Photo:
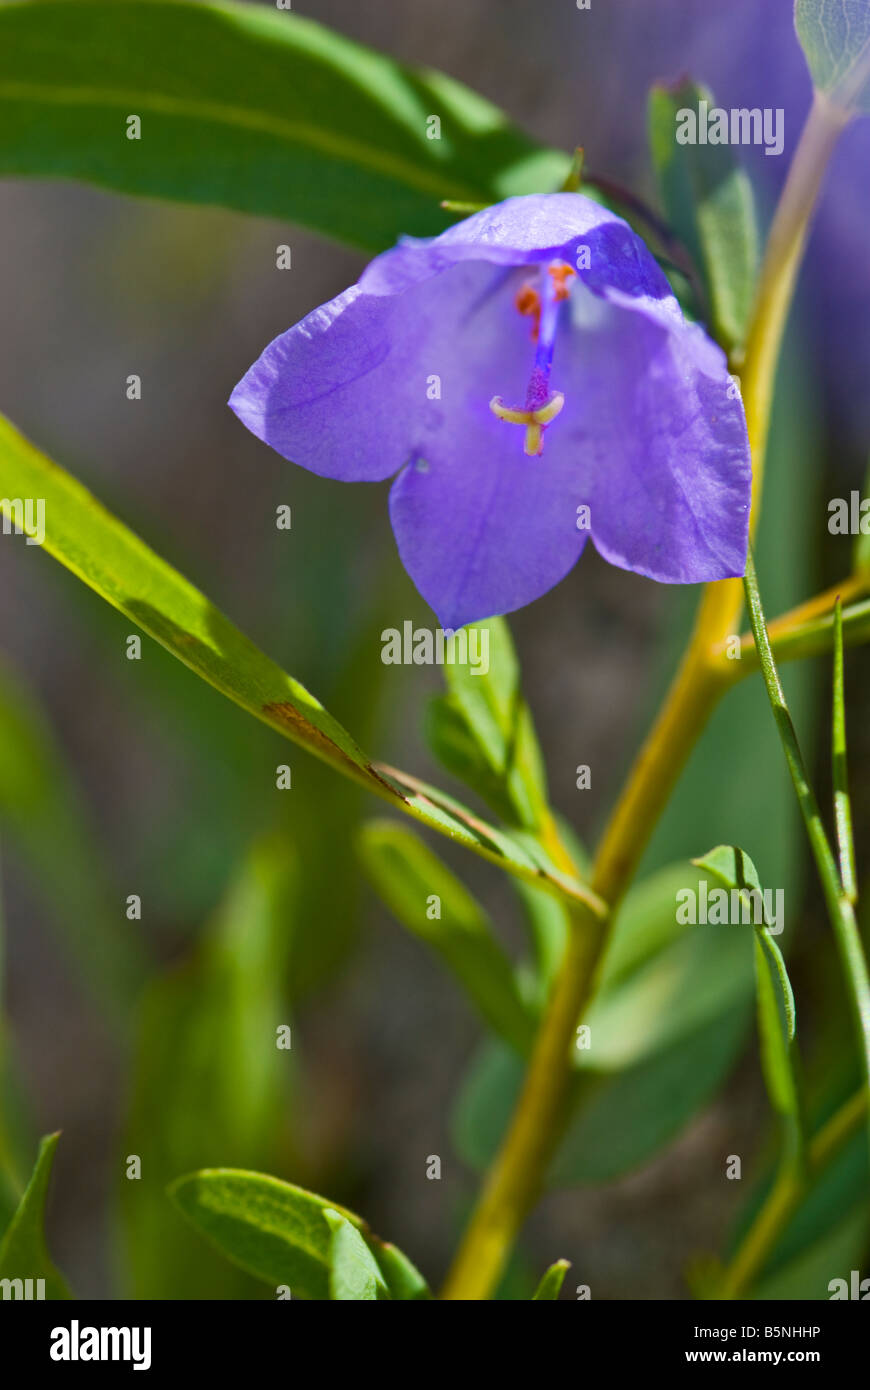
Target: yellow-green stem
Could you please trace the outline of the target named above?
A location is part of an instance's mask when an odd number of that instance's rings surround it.
[[[634,764],[601,841],[592,876],[594,891],[611,906],[608,921],[594,920],[580,909],[573,909],[568,944],[540,1029],[520,1096],[501,1149],[483,1185],[481,1196],[453,1263],[442,1296],[452,1300],[481,1300],[490,1297],[498,1282],[513,1243],[542,1186],[548,1163],[563,1131],[576,1025],[595,989],[596,977],[616,909],[685,763],[719,698],[732,681],[719,649],[726,638],[736,632],[744,601],[741,578],[706,585],[690,643],[659,715]],[[753,470],[752,524],[757,520],[769,423],[780,346],[812,212],[827,162],[846,117],[816,96],[773,221],[760,276],[741,376]]]
[[[592,917],[573,915],[565,956],[532,1055],[516,1112],[505,1142],[485,1182],[480,1199],[441,1295],[446,1300],[480,1300],[488,1298],[498,1281],[506,1259],[529,1209],[536,1201],[546,1168],[559,1134],[559,1118],[564,1112],[563,1102],[571,1075],[569,1055],[576,1023],[585,1003],[585,993],[600,946],[603,924]]]

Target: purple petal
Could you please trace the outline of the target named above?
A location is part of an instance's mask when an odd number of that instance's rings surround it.
[[[456,453],[422,466],[411,463],[397,478],[390,493],[390,514],[402,561],[421,594],[437,614],[442,627],[456,629],[469,622],[516,610],[544,594],[566,576],[580,555],[587,533],[577,529],[576,505],[584,500],[577,491],[574,462],[526,457],[520,437],[494,418],[481,414],[467,430],[468,456]]]
[[[729,378],[724,353],[664,301],[630,300],[617,293],[605,304],[573,291],[573,328],[560,336],[554,360],[553,386],[565,393],[565,408],[548,433],[543,461],[573,457],[577,466],[577,488],[591,510],[591,535],[596,548],[609,562],[663,582],[699,582],[741,575],[745,569],[751,481],[748,441],[742,405]]]
[[[414,387],[410,374],[397,374],[395,365],[404,321],[398,301],[372,299],[353,286],[272,341],[233,391],[228,404],[253,433],[291,461],[321,475],[352,481],[378,481],[392,475],[407,456],[407,421]]]
[[[378,481],[393,475],[412,457],[429,454],[437,440],[442,455],[463,448],[466,402],[486,404],[492,395],[509,388],[523,394],[529,354],[528,327],[512,308],[514,290],[505,278],[513,273],[482,262],[458,265],[395,296],[370,296],[354,286],[272,341],[232,393],[229,404],[245,425],[284,457],[316,473],[344,481]],[[490,309],[498,313],[500,328],[495,331],[484,322]],[[509,322],[512,348],[506,352],[500,337]],[[512,381],[506,378],[511,358],[518,364]]]
[[[577,267],[580,247],[590,250],[590,270],[578,270],[582,279],[598,293],[607,285],[629,294],[671,295],[667,281],[645,246],[620,217],[580,193],[515,196],[475,214],[433,239],[404,238],[398,245],[375,259],[364,272],[359,285],[367,294],[395,295],[459,262],[474,261],[506,266],[531,265],[558,259]]]

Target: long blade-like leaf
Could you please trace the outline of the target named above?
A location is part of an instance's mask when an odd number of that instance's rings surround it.
[[[373,763],[319,701],[246,638],[210,601],[104,508],[81,484],[47,458],[0,416],[0,514],[9,520],[25,518],[24,500],[44,503],[44,548],[109,603],[121,611],[203,679],[247,711],[393,805],[521,878],[583,902],[597,916],[604,912],[603,904],[589,889],[556,870],[544,857],[474,816],[454,800],[409,776]]]
[[[542,148],[511,126],[499,110],[469,89],[437,72],[409,69],[307,19],[266,7],[238,4],[44,2],[0,6],[0,174],[82,179],[120,192],[222,206],[299,223],[366,249],[381,250],[403,233],[434,235],[453,219],[438,206],[442,199],[482,202],[560,186],[569,166],[568,155]]]

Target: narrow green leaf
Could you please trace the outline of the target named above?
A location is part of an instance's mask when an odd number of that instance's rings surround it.
[[[769,702],[819,877],[828,914],[834,933],[845,979],[861,1063],[864,1089],[870,1097],[870,974],[853,906],[843,890],[836,858],[829,842],[816,797],[809,779],[772,651],[764,615],[753,554],[750,546],[744,584],[751,624]]]
[[[94,3],[90,0],[44,0],[0,7],[0,174],[83,179],[121,192],[223,206],[302,224],[364,248],[380,250],[402,233],[434,235],[452,220],[439,206],[440,199],[480,202],[559,187],[569,167],[569,155],[544,149],[513,128],[500,111],[470,89],[437,72],[409,69],[308,19],[272,8],[238,4]],[[139,138],[130,138],[129,116],[141,119]]]
[[[832,763],[834,798],[834,814],[840,872],[843,890],[850,902],[855,904],[858,894],[851,807],[848,782],[845,705],[843,615],[842,606],[838,596],[835,604],[834,617],[833,708],[832,721]]]
[[[500,829],[484,822],[448,794],[409,774],[379,763],[374,766],[380,777],[404,799],[401,808],[425,824],[471,849],[520,879],[581,905],[595,917],[606,917],[606,906],[588,885],[568,876],[555,866],[546,849],[535,838],[521,832]]]
[[[303,687],[273,664],[190,584],[109,513],[76,481],[39,452],[4,419],[0,424],[0,510],[10,517],[16,516],[10,502],[18,498],[41,498],[45,504],[45,549],[106,600],[137,623],[218,690],[326,760],[366,779],[375,775],[350,736]]]
[[[449,694],[432,703],[427,732],[431,746],[448,770],[472,787],[508,822],[535,831],[548,821],[548,799],[543,761],[528,707],[521,693],[519,665],[507,621],[495,617],[483,623],[468,625],[456,638],[468,644],[469,661],[444,665]]]
[[[771,1100],[775,1108],[790,1120],[799,1139],[801,1151],[804,1147],[799,1058],[796,1043],[796,1015],[794,997],[784,960],[778,945],[764,928],[758,930],[756,941],[756,958],[759,1022],[764,1070]]]
[[[534,1031],[534,1017],[522,1000],[511,963],[495,938],[488,918],[465,887],[422,842],[414,832],[394,822],[380,820],[366,823],[359,835],[360,856],[373,886],[399,921],[440,955],[486,1022],[520,1052],[528,1050]]]
[[[45,1299],[62,1300],[72,1298],[69,1289],[64,1279],[52,1262],[46,1246],[44,1230],[45,1208],[49,1182],[55,1152],[60,1135],[56,1133],[41,1139],[37,1160],[32,1176],[0,1244],[0,1280],[20,1281],[33,1280],[45,1280]],[[16,1291],[10,1297],[24,1297]],[[33,1297],[37,1297],[35,1283]]]
[[[330,1299],[337,1301],[374,1301],[391,1298],[380,1270],[372,1254],[356,1227],[335,1209],[326,1207],[323,1214],[331,1233],[329,1252],[330,1269],[329,1276]]]
[[[185,1217],[228,1258],[276,1289],[287,1285],[293,1298],[330,1299],[331,1246],[333,1233],[325,1213],[330,1210],[359,1230],[374,1255],[393,1297],[426,1298],[429,1292],[419,1274],[416,1280],[408,1273],[413,1268],[404,1256],[397,1264],[392,1247],[384,1247],[355,1214],[314,1194],[264,1174],[228,1169],[205,1169],[177,1179],[169,1188],[169,1194]],[[386,1248],[391,1256],[382,1261],[380,1252]],[[401,1271],[398,1283],[392,1282],[397,1268]]]
[[[9,422],[0,418],[0,512],[14,518],[22,513],[13,506],[20,499],[42,499],[45,504],[45,549],[104,599],[127,616],[209,684],[257,718],[391,804],[512,873],[584,904],[601,917],[605,906],[588,888],[554,869],[505,833],[486,824],[451,798],[404,773],[370,762],[347,732],[304,687],[270,660],[194,587],[100,505],[84,487],[38,451]]]
[[[870,110],[870,9],[865,0],[795,0],[795,27],[805,54],[815,88],[829,97],[833,103],[846,110]]]
[[[715,104],[712,94],[704,87],[687,80],[674,87],[655,86],[650,93],[649,120],[651,150],[666,218],[700,269],[709,305],[712,331],[728,352],[740,347],[744,339],[753,298],[758,264],[758,236],[753,196],[749,178],[737,162],[731,144],[678,143],[679,112],[693,111],[696,121],[703,102],[709,111]]]
[[[741,915],[756,923],[754,951],[758,1022],[763,1072],[772,1107],[783,1119],[785,1135],[784,1163],[795,1165],[801,1172],[805,1168],[807,1146],[799,1051],[796,1038],[796,1016],[793,992],[782,955],[765,918],[761,883],[754,863],[744,851],[734,846],[721,845],[693,863],[716,878],[730,891],[736,890],[740,897]]]
[[[557,1301],[567,1271],[570,1267],[570,1262],[562,1258],[550,1266],[543,1276],[533,1297],[533,1301]]]

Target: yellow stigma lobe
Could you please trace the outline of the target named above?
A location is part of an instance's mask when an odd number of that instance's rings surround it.
[[[525,425],[526,429],[524,452],[529,456],[540,456],[543,452],[543,427],[549,424],[562,410],[564,403],[564,395],[556,391],[544,405],[535,410],[522,410],[505,406],[499,396],[493,397],[490,403],[490,409],[498,418],[510,423]]]

